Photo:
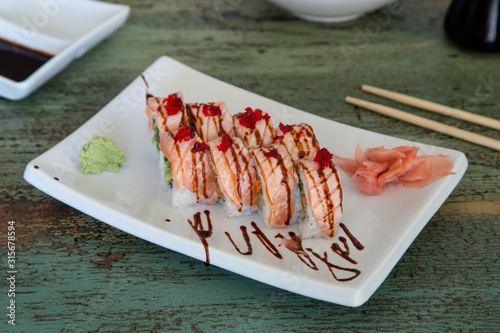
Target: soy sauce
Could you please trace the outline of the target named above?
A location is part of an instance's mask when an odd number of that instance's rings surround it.
[[[28,77],[45,63],[53,57],[53,55],[40,51],[28,48],[18,44],[0,38],[0,75],[18,82],[21,82],[27,79]]]

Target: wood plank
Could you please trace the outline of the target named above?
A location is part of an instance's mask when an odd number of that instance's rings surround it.
[[[494,151],[362,110],[343,103],[346,95],[360,96],[360,85],[365,83],[403,92],[498,119],[500,78],[498,57],[461,50],[448,42],[441,26],[449,0],[403,1],[398,15],[386,16],[383,11],[341,25],[322,25],[301,21],[265,1],[150,1],[116,0],[131,5],[131,15],[123,27],[26,99],[14,102],[0,99],[0,237],[0,256],[6,258],[5,230],[7,221],[15,219],[18,230],[17,322],[22,331],[75,332],[81,331],[286,332],[453,331],[493,332],[499,328],[500,308],[498,300],[500,200],[500,158]],[[465,177],[408,250],[383,284],[364,306],[352,309],[289,293],[213,267],[124,233],[54,200],[25,182],[21,175],[26,164],[70,134],[105,105],[157,58],[165,54],[215,77],[267,97],[339,122],[402,138],[464,151],[471,163]],[[414,113],[498,139],[495,131],[414,109]],[[9,299],[4,291],[0,299],[4,313]]]

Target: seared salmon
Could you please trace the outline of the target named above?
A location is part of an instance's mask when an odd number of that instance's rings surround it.
[[[224,102],[219,102],[215,103],[195,103],[187,105],[189,117],[194,125],[198,134],[203,141],[208,143],[209,141],[222,136],[227,133],[231,136],[235,135],[233,127],[233,120],[232,116],[228,111]]]
[[[147,106],[145,111],[149,118],[150,122],[150,130],[153,130],[153,122],[158,129],[160,134],[166,132],[170,132],[178,130],[181,127],[185,125],[189,125],[189,121],[182,93],[179,91],[164,98],[158,97],[149,97],[147,101]]]
[[[259,193],[260,183],[255,170],[255,160],[239,138],[235,137],[230,137],[227,133],[222,137],[218,137],[208,143],[215,173],[216,173],[218,184],[224,196],[226,209],[228,216],[236,216],[247,215],[257,210],[259,203]]]
[[[234,127],[236,134],[248,148],[253,148],[266,147],[274,143],[275,133],[269,114],[266,113],[259,109],[254,110],[248,106],[244,112],[233,115],[234,123]]]
[[[298,183],[298,177],[291,158],[285,146],[279,143],[274,143],[267,147],[251,149],[255,159],[258,173],[262,189],[260,213],[264,219],[268,227],[284,228],[298,221],[301,206],[300,201],[300,193]]]
[[[215,174],[211,165],[209,148],[197,135],[193,127],[189,126],[183,126],[179,130],[172,132],[165,132],[161,134],[160,141],[161,150],[171,164],[172,174],[173,181],[176,189],[178,189],[181,195],[188,191],[195,195],[185,199],[179,199],[179,201],[174,201],[174,206],[178,206],[189,205],[198,203],[215,204],[219,198],[219,192],[217,186]]]
[[[301,180],[303,194],[305,198],[306,217],[305,215],[302,222],[302,231],[303,237],[317,237],[323,235],[329,239],[336,235],[343,211],[342,203],[343,199],[343,194],[338,171],[332,161],[332,154],[327,151],[324,147],[316,153],[314,160],[300,160],[297,164],[298,173]]]
[[[320,148],[318,141],[315,136],[313,128],[310,125],[303,123],[291,125],[283,125],[281,122],[275,130],[277,137],[287,148],[294,162],[296,162],[302,159],[313,159]]]

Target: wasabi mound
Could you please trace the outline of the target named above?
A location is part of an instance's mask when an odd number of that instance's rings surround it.
[[[89,143],[85,144],[80,153],[81,173],[91,173],[98,174],[104,171],[118,172],[121,166],[126,164],[126,160],[122,150],[118,148],[118,147],[113,140],[103,137],[98,136],[93,138]]]

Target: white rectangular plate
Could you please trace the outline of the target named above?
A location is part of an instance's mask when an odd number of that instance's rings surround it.
[[[79,58],[123,24],[128,16],[130,6],[89,0],[1,0],[0,5],[0,37],[14,43],[36,50],[51,54],[54,56],[23,81],[18,82],[6,77],[0,76],[0,96],[14,100],[18,100],[24,98],[62,70],[75,58]]]
[[[151,141],[145,109],[145,86],[140,76],[99,112],[71,135],[27,165],[24,176],[29,183],[57,199],[110,225],[141,238],[200,260],[205,261],[205,249],[188,222],[199,211],[206,227],[204,210],[209,209],[214,233],[208,240],[211,264],[259,281],[299,294],[347,306],[358,306],[366,302],[384,280],[412,242],[460,181],[468,165],[465,155],[457,151],[407,141],[348,126],[301,111],[254,94],[205,75],[167,57],[161,57],[144,72],[152,94],[162,96],[181,90],[187,102],[225,101],[231,114],[243,111],[245,107],[261,108],[269,113],[275,126],[281,122],[286,124],[306,122],[313,127],[321,145],[340,156],[352,158],[357,142],[363,147],[413,145],[420,147],[422,155],[448,154],[455,164],[454,173],[423,189],[408,189],[398,185],[388,186],[381,196],[367,196],[356,188],[345,173],[341,173],[344,192],[344,213],[342,221],[366,249],[359,251],[347,240],[352,257],[358,264],[352,264],[334,253],[330,248],[333,242],[342,244],[337,237],[346,236],[341,228],[335,239],[308,239],[303,242],[304,248],[311,248],[318,254],[328,253],[328,259],[332,264],[361,271],[357,278],[343,282],[337,281],[325,264],[309,253],[319,270],[315,271],[309,268],[292,252],[281,245],[275,235],[280,233],[288,238],[288,231],[297,231],[294,226],[284,230],[266,229],[262,220],[256,213],[248,217],[227,219],[221,205],[174,209],[170,203],[167,187],[161,180],[156,150]],[[96,135],[112,138],[125,153],[128,162],[118,173],[84,174],[80,173],[79,152],[83,145]],[[283,255],[281,260],[272,255],[251,232],[254,220]],[[247,249],[240,230],[241,225],[248,227],[253,254],[245,257],[237,252],[224,233],[228,231],[242,252]],[[332,269],[338,277],[349,277],[343,271]]]

